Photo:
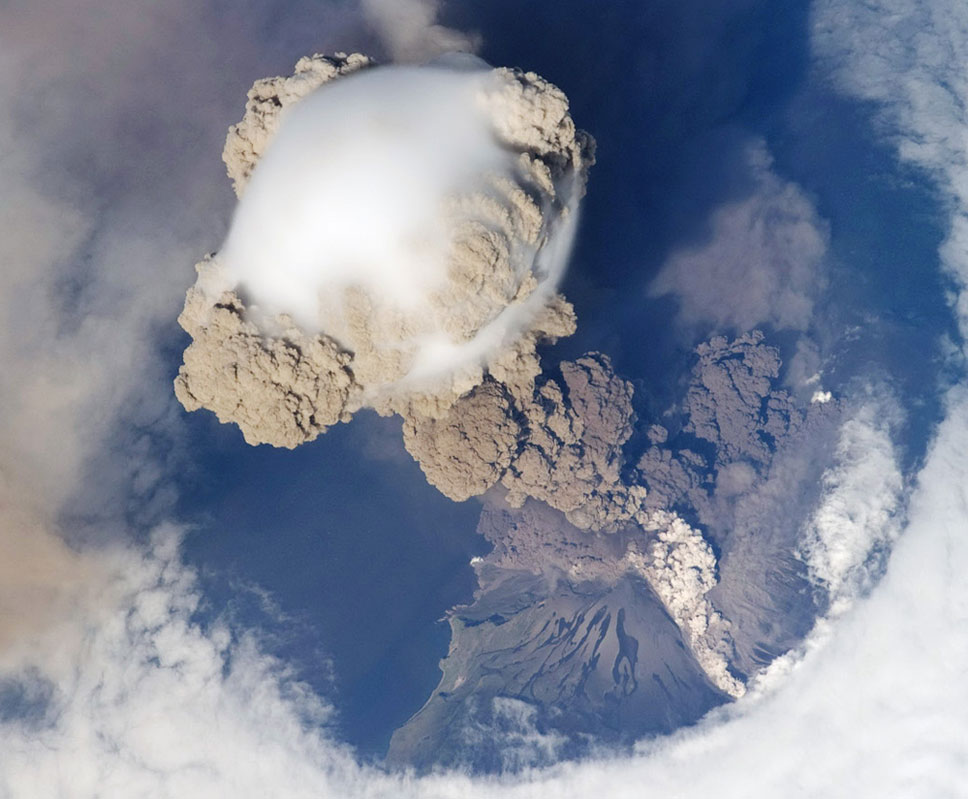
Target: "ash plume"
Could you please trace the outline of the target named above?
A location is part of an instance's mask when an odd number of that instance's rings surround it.
[[[535,74],[487,67],[477,60],[445,60],[423,67],[377,67],[366,56],[302,58],[292,76],[257,82],[249,94],[245,117],[229,134],[223,158],[241,200],[222,250],[198,264],[198,281],[188,293],[180,322],[193,339],[175,384],[177,396],[189,411],[205,407],[240,427],[248,443],[292,447],[312,439],[365,406],[384,414],[438,418],[488,375],[506,385],[529,391],[540,370],[534,348],[574,331],[574,312],[556,290],[569,253],[579,203],[593,157],[592,138],[574,127],[564,94]]]
[[[575,361],[560,363],[561,381],[544,377],[535,389],[522,392],[490,380],[466,394],[440,419],[414,415],[404,423],[404,442],[431,482],[449,497],[458,501],[480,494],[499,483],[507,490],[506,501],[513,507],[520,507],[530,496],[564,512],[571,523],[582,529],[612,530],[632,519],[644,494],[621,482],[622,447],[633,432],[632,385],[614,373],[609,357],[593,352]]]

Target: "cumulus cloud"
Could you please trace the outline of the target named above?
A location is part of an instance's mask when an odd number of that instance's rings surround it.
[[[318,795],[332,784],[322,765],[351,767],[351,755],[323,737],[329,709],[288,675],[284,665],[261,653],[251,636],[235,637],[227,627],[200,628],[192,615],[201,599],[193,572],[179,563],[177,529],[159,528],[147,552],[127,546],[100,552],[97,559],[105,577],[88,601],[75,602],[54,627],[34,634],[29,650],[15,662],[8,651],[4,671],[8,686],[45,685],[42,701],[28,732],[19,718],[4,718],[0,731],[5,756],[0,775],[0,793],[7,796],[166,796],[209,796],[229,790],[235,795],[256,796],[283,790],[294,796]],[[257,752],[259,757],[239,757],[239,752]]]
[[[762,325],[804,331],[810,324],[814,305],[824,284],[823,265],[830,231],[801,187],[778,176],[773,169],[772,158],[762,140],[747,146],[747,168],[753,185],[747,197],[728,202],[714,211],[710,219],[708,239],[673,252],[648,290],[651,296],[673,295],[679,300],[681,320],[690,325],[707,324],[740,332]]]
[[[899,417],[897,409],[887,400],[865,405],[841,426],[835,453],[835,463],[822,475],[823,495],[821,503],[807,524],[800,546],[800,552],[808,567],[810,577],[824,588],[830,603],[829,614],[836,615],[857,598],[867,593],[878,578],[903,522],[902,499],[905,488],[894,443]]]
[[[437,417],[488,374],[509,385],[529,385],[538,371],[535,344],[574,332],[573,311],[555,291],[568,257],[578,203],[592,159],[592,140],[573,125],[564,94],[534,74],[449,62],[421,67],[374,67],[364,56],[303,58],[292,77],[261,81],[253,88],[243,121],[231,130],[224,154],[241,200],[222,251],[198,264],[199,279],[188,295],[180,323],[194,337],[176,382],[176,393],[188,409],[211,408],[222,420],[238,423],[249,442],[295,447],[363,408]]]

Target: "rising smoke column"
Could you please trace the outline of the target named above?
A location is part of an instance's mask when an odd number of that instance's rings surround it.
[[[238,424],[248,442],[292,447],[311,439],[363,407],[420,418],[437,418],[488,376],[515,391],[529,393],[539,371],[536,344],[574,332],[574,310],[557,292],[592,157],[593,141],[573,125],[563,93],[533,73],[487,68],[475,59],[450,59],[422,67],[376,67],[366,56],[302,58],[291,77],[258,81],[250,92],[244,119],[230,130],[223,158],[241,201],[222,250],[198,264],[199,279],[188,293],[180,322],[192,338],[174,387],[186,409],[209,408],[223,421]]]

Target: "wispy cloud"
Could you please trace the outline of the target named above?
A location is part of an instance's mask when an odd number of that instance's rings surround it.
[[[476,53],[480,43],[477,37],[448,27],[438,22],[442,4],[440,0],[360,0],[363,11],[368,21],[380,37],[390,56],[394,62],[415,63],[423,62],[448,52]]]
[[[742,332],[763,325],[803,331],[809,326],[815,302],[825,283],[823,264],[829,237],[828,227],[800,186],[779,177],[773,169],[772,159],[763,141],[752,141],[746,149],[747,168],[752,186],[747,196],[730,201],[715,210],[710,218],[708,239],[679,249],[672,254],[650,287],[650,296],[673,295],[680,303],[680,318],[688,325],[705,325]]]
[[[968,147],[965,136],[968,78],[962,66],[968,54],[968,7],[957,0],[935,0],[927,4],[908,0],[879,0],[863,4],[818,0],[813,16],[813,45],[820,64],[847,94],[875,105],[880,135],[895,145],[899,159],[921,169],[949,203],[948,235],[940,250],[942,261],[959,286],[956,307],[964,335],[968,330],[968,296],[963,292],[968,278]]]

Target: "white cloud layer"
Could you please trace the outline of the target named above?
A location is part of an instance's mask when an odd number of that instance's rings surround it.
[[[422,779],[391,777],[355,764],[348,752],[318,730],[327,708],[289,679],[282,665],[260,653],[250,638],[232,639],[225,628],[206,632],[192,623],[191,613],[199,599],[192,572],[178,563],[175,532],[159,531],[151,552],[120,551],[105,559],[113,575],[95,602],[76,604],[63,625],[36,639],[30,652],[5,668],[4,675],[51,682],[51,704],[41,723],[5,722],[0,727],[4,759],[0,777],[5,796],[131,796],[160,797],[249,796],[582,797],[599,792],[634,797],[646,790],[677,797],[854,796],[954,797],[968,778],[966,753],[968,689],[962,674],[968,653],[968,588],[962,578],[968,559],[964,522],[968,508],[968,398],[960,389],[950,396],[951,406],[911,502],[910,523],[898,543],[884,579],[870,597],[813,637],[805,657],[763,691],[708,719],[696,729],[647,747],[637,757],[572,764],[514,780],[473,780],[461,774],[442,774]]]

